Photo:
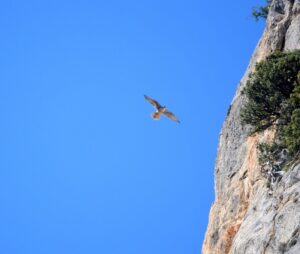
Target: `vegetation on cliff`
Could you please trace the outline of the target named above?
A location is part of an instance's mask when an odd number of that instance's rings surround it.
[[[242,92],[247,97],[247,102],[241,110],[241,121],[243,125],[248,124],[252,126],[251,134],[265,130],[271,126],[275,127],[275,136],[273,144],[264,144],[259,147],[260,154],[262,159],[267,154],[274,154],[274,161],[279,152],[286,149],[289,159],[293,159],[299,155],[300,147],[300,50],[295,51],[286,53],[280,52],[273,53],[263,61],[258,63],[255,70],[250,76],[246,85]]]
[[[269,12],[269,8],[272,1],[273,0],[266,0],[266,4],[264,6],[254,7],[252,10],[252,15],[255,19],[257,21],[262,18],[262,19],[266,19]]]

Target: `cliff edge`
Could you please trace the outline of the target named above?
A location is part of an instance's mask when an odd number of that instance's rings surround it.
[[[241,94],[241,90],[247,82],[249,75],[254,69],[256,63],[275,51],[288,51],[300,48],[300,0],[273,0],[271,4],[265,30],[253,54],[246,72],[239,85],[230,107],[227,117],[222,128],[219,140],[218,153],[215,166],[215,191],[216,199],[210,210],[208,227],[202,249],[202,254],[261,254],[275,254],[279,253],[300,254],[300,163],[293,163],[277,184],[271,194],[266,182],[266,178],[262,175],[257,156],[257,143],[272,139],[273,135],[271,131],[267,131],[251,136],[247,135],[247,130],[240,125],[240,111],[245,102],[245,98]]]

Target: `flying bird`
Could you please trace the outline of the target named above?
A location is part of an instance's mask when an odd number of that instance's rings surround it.
[[[172,112],[168,111],[169,110],[165,107],[167,106],[162,106],[155,100],[146,95],[144,95],[145,99],[153,106],[156,108],[156,111],[151,114],[152,118],[156,120],[160,119],[160,115],[162,114],[174,121],[180,123],[180,122]]]

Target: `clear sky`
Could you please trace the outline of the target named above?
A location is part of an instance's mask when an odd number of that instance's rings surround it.
[[[209,210],[214,198],[213,172],[219,132],[237,85],[247,66],[251,55],[263,30],[264,22],[255,22],[250,15],[252,6],[261,4],[265,1],[200,1],[196,0],[106,1],[97,0],[67,1],[58,0],[32,1],[11,0],[1,2],[0,15],[0,175],[0,248],[2,254],[119,254],[191,254],[200,252],[208,220]],[[143,98],[144,93],[166,105],[180,118],[181,125],[166,118],[156,122],[149,117],[153,109]]]

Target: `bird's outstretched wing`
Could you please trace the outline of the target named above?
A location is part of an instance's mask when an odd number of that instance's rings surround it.
[[[163,114],[172,120],[177,122],[180,123],[180,122],[177,118],[173,113],[169,111],[165,111],[164,113],[163,111]]]
[[[144,95],[145,99],[149,102],[152,104],[150,105],[152,105],[157,109],[161,108],[162,106],[155,100],[146,95]]]

